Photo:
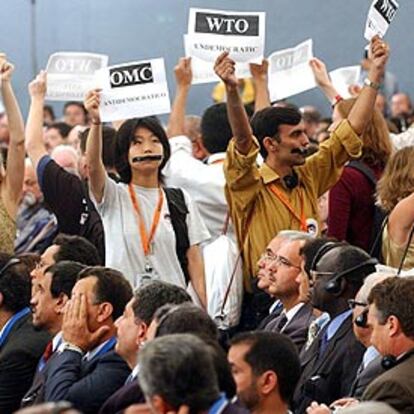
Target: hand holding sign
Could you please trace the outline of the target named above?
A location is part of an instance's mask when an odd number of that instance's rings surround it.
[[[381,82],[385,73],[385,69],[389,56],[389,47],[384,41],[379,38],[379,36],[374,36],[371,41],[369,51],[369,59],[371,60],[372,64],[369,71],[369,79],[374,82],[379,83]]]
[[[93,124],[99,124],[101,123],[99,111],[100,101],[100,91],[99,89],[95,89],[88,92],[87,93],[85,97],[84,104],[85,107]]]
[[[47,73],[43,70],[42,69],[33,81],[29,83],[29,93],[32,99],[35,98],[39,98],[43,100],[46,94],[46,91]]]
[[[309,62],[309,64],[311,68],[316,82],[318,86],[322,88],[327,86],[331,84],[331,82],[325,63],[321,60],[317,58],[312,58]]]
[[[250,64],[250,72],[254,81],[256,82],[259,81],[263,81],[267,82],[268,76],[268,69],[269,63],[267,59],[263,59],[261,64],[257,64],[253,63]]]
[[[229,56],[229,52],[222,52],[218,57],[215,63],[214,68],[215,72],[221,79],[225,83],[227,87],[233,88],[237,88],[238,84],[237,78],[235,74],[235,62]]]
[[[191,57],[187,57],[189,58],[180,58],[178,64],[175,66],[174,71],[175,76],[177,85],[177,87],[182,87],[189,88],[191,85],[192,80]]]

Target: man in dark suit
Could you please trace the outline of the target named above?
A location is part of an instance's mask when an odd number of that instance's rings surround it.
[[[116,330],[114,321],[121,316],[126,305],[132,296],[132,289],[128,282],[120,272],[108,268],[98,267],[85,268],[78,276],[78,280],[72,291],[72,297],[65,309],[62,327],[63,341],[56,356],[50,361],[45,381],[44,389],[46,401],[57,401],[64,400],[68,401],[85,414],[98,412],[103,402],[119,388],[123,385],[130,371],[125,361],[114,352],[116,340],[115,336]]]
[[[369,385],[363,395],[362,400],[372,400],[385,402],[402,414],[412,414],[414,410],[414,283],[414,277],[407,277],[403,278],[396,277],[387,279],[374,287],[368,297],[369,307],[368,323],[372,328],[371,341],[383,357],[383,366],[388,370]]]
[[[10,413],[19,408],[21,398],[30,386],[39,359],[49,339],[49,335],[45,332],[38,332],[34,329],[29,306],[30,296],[30,277],[27,268],[17,259],[13,259],[9,255],[1,254],[0,259],[0,413]]]
[[[300,250],[307,235],[300,238],[298,237],[283,242],[279,248],[273,260],[269,262],[270,281],[268,289],[269,293],[281,302],[283,306],[280,312],[265,325],[264,330],[268,331],[281,333],[289,337],[294,343],[300,352],[307,339],[309,325],[315,318],[312,305],[306,302],[307,298],[302,296],[300,290],[300,275],[302,271],[302,260],[300,254]]]
[[[366,348],[356,340],[352,327],[352,312],[348,307],[348,300],[353,299],[363,283],[364,278],[369,274],[375,271],[375,260],[361,249],[341,243],[331,243],[326,244],[316,253],[311,268],[312,283],[313,287],[311,303],[314,307],[330,315],[330,321],[321,331],[310,347],[301,356],[302,374],[294,395],[294,401],[295,413],[303,414],[312,401],[329,404],[348,393],[354,380],[364,352]]]
[[[77,276],[84,266],[78,263],[69,261],[61,261],[47,268],[44,276],[33,279],[32,284],[32,294],[31,303],[33,315],[33,323],[36,328],[44,330],[54,337],[48,344],[39,362],[32,385],[22,400],[22,406],[24,407],[40,403],[44,401],[44,383],[49,365],[50,361],[56,354],[58,348],[62,341],[62,325],[64,309],[71,296],[71,292],[77,280]]]
[[[138,367],[137,363],[139,351],[141,347],[147,339],[147,332],[157,310],[167,304],[173,304],[177,305],[186,302],[191,302],[191,298],[183,288],[161,281],[154,281],[143,286],[136,290],[133,297],[126,306],[123,315],[116,322],[118,340],[115,349],[116,353],[125,360],[132,371],[128,377],[124,385],[107,400],[101,408],[100,414],[114,414],[122,411],[130,405],[144,401],[144,397],[137,383]]]

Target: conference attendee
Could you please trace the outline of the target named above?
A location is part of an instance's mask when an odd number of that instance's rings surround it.
[[[43,108],[43,122],[45,126],[51,125],[51,124],[55,122],[56,119],[54,110],[52,106],[47,104],[45,104]]]
[[[148,280],[162,280],[185,288],[190,281],[195,296],[202,306],[207,307],[206,290],[203,259],[199,244],[209,239],[209,234],[197,209],[188,194],[180,190],[170,190],[163,186],[162,171],[170,156],[170,148],[167,136],[160,122],[154,117],[135,118],[125,121],[117,132],[116,163],[121,182],[117,183],[110,179],[103,165],[102,158],[102,129],[99,112],[100,94],[99,90],[92,90],[85,96],[85,105],[91,118],[92,124],[87,141],[87,156],[89,172],[89,187],[91,196],[102,218],[105,231],[106,264],[111,267],[121,269],[132,285],[138,286]]]
[[[189,412],[200,414],[207,411],[220,409],[221,413],[228,414],[234,412],[245,411],[230,403],[226,397],[220,393],[217,377],[214,366],[212,350],[205,342],[193,335],[187,334],[176,334],[157,338],[147,344],[140,353],[139,360],[140,367],[139,382],[146,399],[154,413],[165,414],[171,411],[177,412],[181,406],[188,406]]]
[[[159,281],[155,281],[146,284],[136,290],[133,297],[127,304],[122,315],[116,320],[115,324],[117,331],[117,343],[115,347],[116,353],[122,357],[127,363],[132,372],[128,377],[124,385],[107,400],[100,409],[101,414],[107,413],[108,414],[120,412],[132,404],[143,402],[143,397],[142,393],[138,388],[136,379],[138,374],[139,368],[137,362],[139,351],[148,339],[148,331],[157,310],[167,304],[178,304],[191,301],[191,298],[185,290],[175,285]]]
[[[62,334],[63,342],[59,348],[59,353],[50,362],[45,376],[44,393],[46,402],[66,400],[73,403],[75,407],[84,413],[96,413],[107,398],[122,386],[130,372],[126,363],[114,351],[116,340],[116,333],[115,320],[122,315],[125,307],[132,295],[131,286],[121,273],[115,270],[98,266],[85,268],[79,273],[77,281],[72,291],[72,297],[65,309],[62,325]]]
[[[46,126],[44,134],[44,142],[47,149],[49,153],[57,146],[65,144],[68,136],[72,128],[73,127],[63,122],[57,122]]]
[[[86,109],[81,102],[74,101],[70,101],[65,103],[63,110],[63,116],[64,122],[72,127],[79,125],[88,125],[87,113]]]
[[[369,401],[371,402],[365,402],[341,409],[339,413],[343,414],[398,414],[398,412],[387,404],[380,402]],[[315,402],[307,409],[307,414],[335,414],[332,410],[324,404],[319,405]]]
[[[376,260],[371,258],[365,251],[356,247],[340,243],[331,242],[323,245],[316,254],[311,265],[312,285],[312,293],[311,302],[314,307],[329,314],[330,320],[321,330],[309,348],[301,354],[301,377],[295,392],[294,401],[295,413],[303,414],[312,401],[329,404],[347,394],[353,383],[366,348],[355,338],[352,327],[352,312],[348,306],[348,300],[355,299],[356,294],[361,287],[366,276],[375,271]]]
[[[385,402],[402,414],[414,413],[414,387],[413,380],[414,358],[414,276],[401,278],[397,277],[389,278],[373,287],[368,298],[369,307],[368,322],[372,329],[371,342],[383,357],[382,362],[386,372],[370,383],[362,396],[362,400],[371,400]]]
[[[52,150],[50,154],[50,158],[60,167],[66,171],[70,173],[79,177],[80,176],[80,172],[79,168],[80,160],[79,156],[75,149],[68,145],[58,145]]]
[[[47,370],[49,366],[49,361],[55,356],[58,349],[62,342],[62,326],[64,311],[65,307],[70,299],[72,290],[77,280],[78,274],[85,266],[76,262],[68,261],[62,261],[47,268],[44,277],[33,280],[32,296],[30,302],[33,318],[33,325],[38,329],[48,332],[52,337],[47,346],[39,362],[32,385],[23,398],[21,405],[24,407],[31,405],[37,404],[44,401],[44,383]]]
[[[298,380],[300,376],[300,363],[297,351],[293,343],[286,337],[280,334],[271,332],[251,332],[237,335],[231,342],[231,346],[228,355],[228,360],[231,366],[234,379],[236,383],[238,400],[253,414],[285,414],[290,413],[289,406]]]
[[[50,157],[43,141],[43,108],[46,91],[46,72],[41,72],[29,85],[29,92],[31,101],[26,129],[26,146],[28,154],[36,171],[40,187],[43,193],[45,201],[56,216],[58,221],[59,232],[74,235],[78,235],[86,238],[97,247],[101,260],[100,264],[104,263],[105,255],[103,226],[99,215],[89,197],[87,186],[78,175],[66,170]],[[79,173],[85,170],[83,167]]]
[[[32,321],[30,309],[30,277],[26,267],[17,259],[1,252],[0,257],[0,413],[11,413],[19,408],[21,399],[30,386],[39,360],[50,337],[48,333],[35,330]]]
[[[72,236],[63,234],[59,234],[54,240],[51,246],[49,246],[41,256],[40,260],[32,271],[30,276],[33,278],[40,278],[44,276],[46,269],[56,263],[63,261],[74,261],[89,266],[95,266],[100,264],[100,258],[96,247],[86,239],[78,236]]]
[[[388,46],[376,36],[370,45],[373,61],[366,85],[362,90],[349,116],[338,125],[334,125],[330,139],[321,144],[319,152],[310,157],[306,158],[309,140],[305,132],[300,112],[290,106],[266,108],[256,113],[251,121],[251,127],[240,98],[235,73],[235,64],[224,51],[215,62],[215,72],[226,84],[228,115],[234,137],[228,148],[225,165],[226,185],[226,193],[239,244],[243,246],[244,267],[247,281],[256,273],[256,265],[258,258],[271,238],[279,231],[287,228],[313,232],[319,235],[319,228],[317,212],[317,199],[336,183],[344,164],[350,159],[360,157],[362,144],[359,138],[372,114],[377,90],[376,87],[382,76],[388,56]],[[265,161],[259,169],[255,163],[259,150]]]
[[[410,269],[414,267],[414,241],[412,235],[412,230],[414,222],[413,208],[414,202],[414,187],[413,183],[414,172],[412,160],[414,156],[414,147],[407,147],[398,151],[392,156],[387,165],[380,181],[378,182],[377,191],[378,202],[388,216],[387,223],[383,226],[381,251],[382,259],[384,264],[395,268]]]
[[[300,238],[284,242],[279,249],[276,256],[269,266],[270,274],[270,284],[268,289],[270,294],[281,302],[282,306],[280,314],[268,323],[264,328],[264,330],[273,332],[282,333],[290,338],[297,347],[299,352],[307,341],[309,324],[315,319],[312,305],[308,302],[308,298],[301,294],[300,287],[301,281],[299,275],[302,271],[302,262],[300,251],[305,241],[310,236],[306,234]]]
[[[4,53],[0,53],[0,70],[1,92],[7,120],[8,142],[8,148],[5,169],[3,163],[0,164],[0,252],[12,254],[14,250],[14,242],[16,234],[16,225],[15,221],[21,197],[23,183],[25,151],[24,144],[24,125],[22,116],[12,88],[11,82],[14,66],[7,59]],[[3,117],[1,123],[6,119]]]
[[[29,158],[25,159],[25,165],[23,187],[22,197],[17,215],[16,223],[17,231],[15,243],[15,253],[27,252],[26,253],[32,252],[41,254],[52,242],[57,233],[57,222],[56,218],[45,203],[42,191],[39,186],[35,171]]]
[[[407,94],[401,92],[393,95],[391,99],[390,110],[390,120],[395,126],[400,133],[406,131],[409,127],[413,121],[413,115],[412,106],[410,98]]]

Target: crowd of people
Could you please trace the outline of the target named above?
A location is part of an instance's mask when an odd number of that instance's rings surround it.
[[[342,99],[331,81],[324,62],[314,57],[310,63],[316,82],[332,105],[332,117],[324,119],[313,105],[299,108],[287,101],[271,102],[268,94],[268,61],[250,65],[251,80],[237,79],[236,64],[226,51],[218,56],[214,68],[226,101],[212,103],[201,116],[187,115],[187,99],[192,83],[191,58],[181,58],[175,68],[176,91],[167,126],[154,116],[130,119],[103,125],[100,115],[101,90],[89,90],[83,102],[66,102],[62,119],[56,120],[53,108],[45,104],[47,73],[42,70],[28,86],[30,108],[25,124],[12,88],[13,66],[4,54],[0,55],[1,92],[6,113],[0,115],[1,162],[0,167],[0,413],[72,413],[243,414],[414,413],[414,277],[409,274],[414,265],[414,147],[414,116],[408,95],[399,92],[394,77],[386,71],[390,46],[375,36],[362,63],[364,76],[360,85],[350,85],[351,99]],[[254,92],[247,100],[243,90],[247,83]]]

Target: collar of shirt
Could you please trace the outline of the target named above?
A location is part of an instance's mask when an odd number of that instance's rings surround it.
[[[278,309],[282,307],[283,307],[283,305],[280,300],[277,299],[270,307],[269,310],[269,315],[271,314]]]
[[[221,413],[227,405],[228,403],[229,402],[224,393],[220,393],[220,398],[215,401],[208,411],[208,414],[221,414]]]
[[[371,345],[371,346],[367,348],[363,356],[363,365],[364,369],[377,357],[380,355],[376,348],[375,347]]]
[[[3,336],[4,332],[6,332],[6,331],[8,327],[11,323],[12,322],[12,318],[13,317],[9,318],[5,325],[3,327],[0,332],[0,342]]]
[[[12,316],[5,324],[0,332],[0,346],[2,346],[4,342],[7,338],[11,330],[16,322],[30,312],[30,308],[26,307],[21,310]]]
[[[57,333],[52,340],[52,351],[54,352],[58,349],[60,345],[63,341],[63,332],[61,331]]]
[[[264,184],[267,184],[277,180],[281,177],[265,162],[261,165],[260,170],[260,176],[262,177]]]
[[[292,320],[297,313],[304,305],[304,303],[302,302],[300,302],[289,310],[290,311],[282,311],[285,313],[287,320],[285,326]]]
[[[336,333],[346,319],[352,314],[352,310],[348,310],[338,315],[333,319],[332,319],[327,328],[326,335],[327,335],[327,339],[330,340]]]
[[[84,360],[89,361],[90,361],[102,351],[103,349],[110,341],[114,341],[114,339],[112,336],[111,338],[107,340],[93,349],[93,350],[87,352],[83,357]]]
[[[139,373],[139,364],[137,364],[133,369],[131,373],[131,375],[133,378],[137,378]]]
[[[224,152],[220,152],[218,153],[212,154],[208,157],[207,162],[208,165],[215,164],[215,163],[224,162],[224,161],[226,157],[226,153]]]

